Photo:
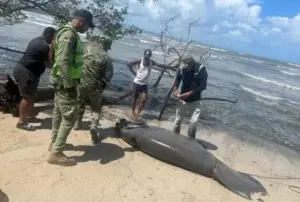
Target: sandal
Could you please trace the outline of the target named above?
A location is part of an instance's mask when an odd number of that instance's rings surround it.
[[[35,131],[35,127],[31,125],[26,122],[22,122],[24,123],[17,123],[16,127],[20,129],[26,130],[29,131]]]

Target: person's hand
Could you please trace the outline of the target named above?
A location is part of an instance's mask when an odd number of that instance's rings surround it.
[[[178,96],[179,99],[184,101],[185,100],[189,98],[192,94],[191,90],[190,92],[184,93]]]
[[[173,91],[174,96],[175,96],[177,99],[179,95],[180,95],[177,89]]]

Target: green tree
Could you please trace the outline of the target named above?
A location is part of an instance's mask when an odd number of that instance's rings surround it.
[[[143,32],[137,27],[133,25],[124,27],[124,23],[125,19],[124,18],[128,13],[128,8],[124,3],[124,7],[116,7],[111,4],[111,0],[0,0],[0,25],[12,25],[18,23],[22,23],[27,17],[23,11],[28,10],[33,10],[43,12],[48,14],[54,17],[55,23],[59,25],[64,24],[70,20],[73,12],[77,9],[81,7],[85,7],[93,13],[96,26],[96,28],[102,31],[105,35],[109,36],[113,39],[117,39],[121,38],[125,35],[132,35]],[[156,0],[138,0],[142,5],[146,1],[158,1]]]

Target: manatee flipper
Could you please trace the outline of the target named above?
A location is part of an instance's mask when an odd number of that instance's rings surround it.
[[[130,141],[133,148],[134,147],[135,149],[139,149],[137,142],[135,137],[132,137]]]
[[[220,161],[218,161],[214,170],[213,174],[213,178],[225,187],[238,195],[250,200],[252,199],[251,195],[254,194],[258,194],[264,196],[268,194],[266,190],[261,183],[254,178],[247,174],[239,172],[227,166],[227,165]]]

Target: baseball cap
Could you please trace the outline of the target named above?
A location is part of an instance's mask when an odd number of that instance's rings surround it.
[[[81,9],[76,11],[75,11],[73,15],[75,17],[82,17],[87,21],[89,28],[94,28],[95,26],[93,22],[93,16],[91,12],[85,9]]]

